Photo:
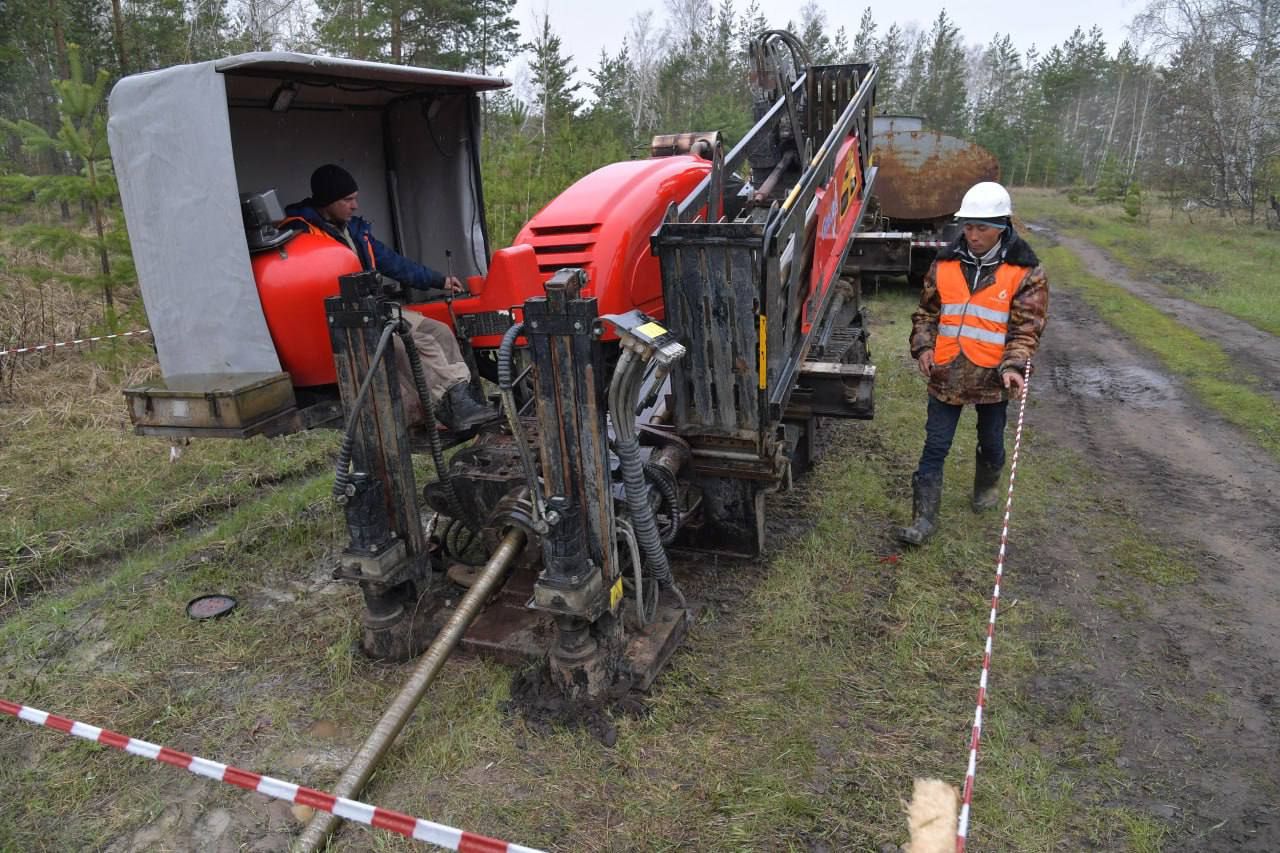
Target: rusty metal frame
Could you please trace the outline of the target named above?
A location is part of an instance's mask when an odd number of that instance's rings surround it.
[[[540,609],[593,621],[611,609],[609,593],[620,573],[616,549],[605,405],[605,367],[598,334],[598,306],[596,298],[580,295],[587,278],[580,268],[565,268],[544,285],[547,296],[530,298],[525,304],[525,330],[534,367],[541,471],[549,503],[559,516],[542,538],[543,570],[535,587],[534,604]]]
[[[733,174],[742,166],[756,142],[781,120],[787,109],[786,98],[779,98],[768,111],[723,158],[722,172]],[[693,222],[701,215],[702,209],[709,203],[717,179],[714,172],[703,179],[697,186],[676,208],[676,222]],[[789,90],[793,96],[799,95],[806,84],[806,75],[802,75]],[[722,191],[724,182],[721,178],[719,185]],[[719,206],[723,210],[723,197]]]
[[[818,188],[827,184],[833,176],[840,147],[837,143],[857,127],[861,152],[865,158],[869,149],[869,136],[878,70],[873,66],[860,66],[867,70],[856,91],[843,109],[839,122],[830,129],[823,146],[801,178],[787,204],[774,210],[766,226],[765,255],[769,264],[778,263],[788,241],[800,252],[810,239],[809,209]],[[765,304],[770,305],[768,375],[770,416],[774,419],[780,417],[793,387],[797,373],[818,331],[818,323],[812,325],[809,332],[800,338],[799,314],[803,301],[802,264],[792,262],[786,281],[781,280],[781,268],[766,275],[766,287],[777,288],[777,294],[766,293]],[[834,292],[830,280],[819,283],[817,290],[823,300],[814,315],[824,318]],[[876,169],[866,167],[864,158],[865,180],[862,191],[864,200],[870,197],[874,186]],[[852,244],[852,240],[843,247],[839,263],[833,267],[833,276],[839,275]],[[853,229],[856,233],[867,208],[865,202],[859,208]],[[778,305],[785,306],[785,315],[779,318]],[[832,66],[822,70],[830,73]]]
[[[707,206],[718,176],[711,174],[685,199],[653,237],[653,246],[660,259],[668,324],[684,333],[690,354],[673,374],[674,416],[679,433],[713,441],[737,440],[764,462],[773,456],[775,424],[781,418],[802,363],[821,330],[835,289],[829,280],[818,285],[822,300],[812,315],[818,320],[802,336],[800,316],[806,292],[799,260],[815,224],[808,221],[816,190],[830,182],[843,139],[856,130],[862,155],[866,157],[878,70],[872,65],[821,66],[802,75],[794,86],[825,92],[811,126],[828,129],[822,147],[802,175],[786,205],[772,208],[765,223],[697,223],[689,219]],[[754,141],[782,117],[785,104],[781,97],[724,160],[726,170],[740,165]],[[876,174],[864,161],[863,199],[870,198]],[[764,375],[758,376],[762,325],[767,324]],[[784,272],[783,254],[790,241],[795,259]],[[831,274],[838,275],[848,255],[850,240]],[[863,203],[852,226],[855,233],[867,208]]]

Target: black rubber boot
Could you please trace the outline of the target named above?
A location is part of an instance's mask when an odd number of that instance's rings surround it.
[[[469,432],[498,419],[501,415],[497,410],[479,402],[474,398],[469,382],[458,382],[448,388],[444,396],[437,405],[437,417],[447,428],[454,432]]]
[[[912,477],[913,495],[913,523],[909,526],[898,529],[897,538],[903,543],[917,546],[922,544],[935,532],[942,494],[942,475],[922,477],[917,474]]]
[[[999,497],[999,488],[1003,464],[996,466],[992,466],[986,463],[979,454],[975,461],[975,472],[973,494],[971,504],[972,509],[979,513],[991,510],[996,507]]]

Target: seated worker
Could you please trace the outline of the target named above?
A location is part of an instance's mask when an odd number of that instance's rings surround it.
[[[353,176],[339,165],[325,164],[316,169],[310,178],[311,197],[288,206],[281,226],[326,235],[347,246],[357,255],[364,270],[376,270],[397,281],[406,288],[458,292],[462,290],[461,282],[402,256],[375,238],[367,221],[358,216],[358,186]],[[500,413],[476,398],[471,385],[471,375],[453,331],[445,324],[411,310],[404,310],[404,318],[411,326],[413,339],[422,361],[430,394],[440,421],[455,433],[471,430],[498,418]],[[418,398],[402,343],[396,337],[397,363],[403,397],[411,422],[420,422],[426,417]]]

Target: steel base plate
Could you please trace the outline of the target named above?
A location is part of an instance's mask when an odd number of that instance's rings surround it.
[[[525,606],[531,598],[536,574],[534,568],[521,566],[515,569],[505,585],[476,619],[463,637],[458,650],[512,665],[519,665],[541,659],[548,653],[555,640],[555,624],[550,614]],[[631,678],[633,689],[646,691],[683,640],[687,630],[685,613],[676,606],[662,604],[654,621],[639,631],[628,618],[623,678]],[[442,606],[432,615],[432,623],[439,628],[448,620],[461,593],[451,586],[452,592],[444,597]]]
[[[685,637],[689,623],[684,610],[677,607],[662,605],[658,610],[655,620],[647,625],[640,631],[628,630],[627,645],[624,655],[624,661],[634,690],[647,691],[651,686]]]
[[[517,566],[506,583],[476,618],[461,640],[460,650],[476,654],[508,664],[522,664],[545,655],[554,640],[554,624],[550,615],[525,607],[532,595],[535,573],[531,567]],[[445,592],[439,592],[443,602],[432,618],[434,623],[442,627],[453,612],[453,607],[463,594],[450,584]]]

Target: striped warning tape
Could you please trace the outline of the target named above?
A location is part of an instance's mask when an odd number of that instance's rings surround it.
[[[910,245],[914,248],[942,248],[949,245],[948,241],[924,240],[913,240]]]
[[[52,728],[83,739],[113,747],[135,755],[179,767],[197,775],[224,782],[282,800],[329,812],[348,820],[359,822],[462,853],[542,853],[536,849],[510,843],[369,805],[191,755],[16,703],[0,699],[0,711],[37,725]]]
[[[150,333],[150,329],[141,329],[121,333],[76,339],[69,341],[35,345],[4,350],[0,350],[0,357],[23,354],[76,346],[83,344],[89,344],[111,339],[145,335]]]
[[[964,853],[966,843],[976,771],[976,763],[988,686],[990,665],[1004,563],[1006,554],[1016,475],[1027,400],[1029,393],[1031,366],[1028,359],[1024,371],[1025,382],[1022,392],[1011,462],[1005,510],[996,566],[995,583],[992,598],[975,714],[971,735],[967,769],[959,818],[956,843],[956,853]]]

